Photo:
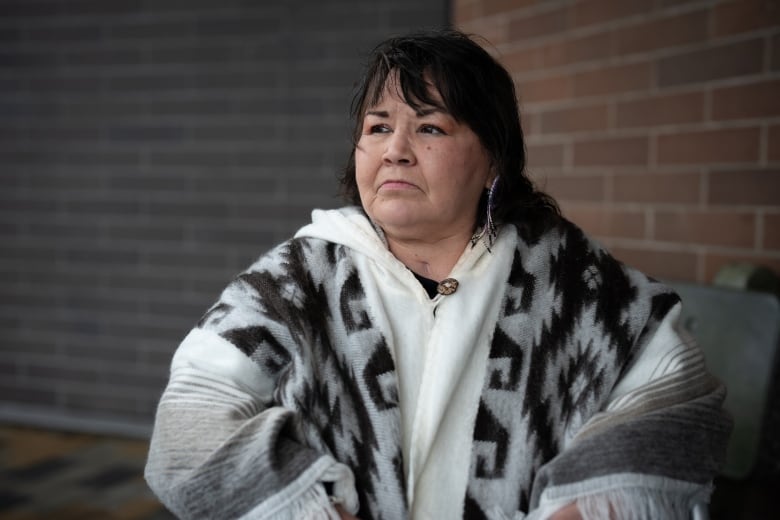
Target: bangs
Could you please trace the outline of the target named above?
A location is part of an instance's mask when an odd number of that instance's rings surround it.
[[[362,96],[354,99],[351,109],[351,115],[356,124],[362,120],[367,110],[379,103],[388,87],[394,87],[399,98],[417,112],[428,107],[434,107],[447,112],[457,120],[460,120],[459,114],[451,102],[451,87],[441,66],[423,55],[414,56],[395,49],[388,53],[382,53],[376,61],[375,65],[366,78]],[[434,97],[433,92],[438,92],[438,97]]]

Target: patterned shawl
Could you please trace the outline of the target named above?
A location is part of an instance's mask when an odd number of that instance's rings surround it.
[[[398,383],[405,375],[396,372],[398,324],[391,335],[376,288],[423,293],[413,276],[387,252],[382,239],[360,213],[349,209],[322,213],[328,225],[305,231],[269,252],[233,281],[176,351],[169,383],[160,402],[146,470],[147,481],[163,502],[181,518],[338,518],[329,497],[364,519],[438,518],[501,519],[544,518],[561,506],[576,500],[585,518],[606,518],[610,509],[620,518],[688,518],[692,510],[709,499],[710,483],[721,462],[730,425],[721,408],[724,388],[706,372],[701,352],[676,326],[680,300],[669,288],[618,262],[565,219],[551,229],[535,230],[518,227],[510,246],[494,251],[508,267],[495,283],[479,284],[480,276],[473,276],[475,295],[482,289],[494,303],[480,363],[474,405],[460,411],[471,448],[451,451],[452,468],[463,468],[463,487],[426,488],[425,494],[440,511],[421,510],[410,493]],[[469,330],[483,325],[487,311],[477,307],[470,313],[435,315],[445,330]]]

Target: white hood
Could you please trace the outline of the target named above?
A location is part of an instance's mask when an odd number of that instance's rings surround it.
[[[387,252],[387,246],[380,229],[374,227],[363,211],[357,205],[331,210],[316,209],[312,211],[312,222],[298,230],[294,237],[306,237],[322,239],[334,243],[343,245],[360,252],[372,256],[383,250]]]
[[[348,247],[367,256],[376,262],[392,271],[396,271],[400,268],[406,270],[404,265],[390,252],[382,230],[371,222],[360,207],[354,206],[331,210],[313,210],[311,223],[303,227],[295,234],[295,238],[306,237],[321,239]],[[481,241],[473,247],[467,246],[463,253],[453,268],[451,276],[458,276],[474,267],[483,255],[489,251]]]

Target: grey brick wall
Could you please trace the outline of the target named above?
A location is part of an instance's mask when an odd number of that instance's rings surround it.
[[[144,434],[149,428],[174,348],[228,281],[256,257],[307,221],[311,208],[338,206],[336,176],[348,154],[347,109],[361,59],[383,36],[447,23],[448,9],[445,0],[348,1],[150,0],[0,0],[0,403],[0,419],[62,427]]]

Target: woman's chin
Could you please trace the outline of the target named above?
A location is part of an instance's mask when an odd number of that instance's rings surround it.
[[[386,230],[393,230],[400,231],[407,230],[411,231],[420,226],[420,221],[417,219],[411,218],[407,215],[399,215],[397,216],[385,216],[384,218],[376,219],[376,221],[380,226],[382,228]]]
[[[382,228],[386,230],[413,230],[421,225],[423,221],[421,217],[420,212],[406,204],[385,204],[378,208],[373,208],[367,211],[370,217]]]
[[[415,236],[419,230],[423,228],[426,220],[421,218],[423,216],[408,210],[380,211],[373,214],[369,213],[369,215],[374,222],[387,233],[397,236],[405,236],[411,238]]]

